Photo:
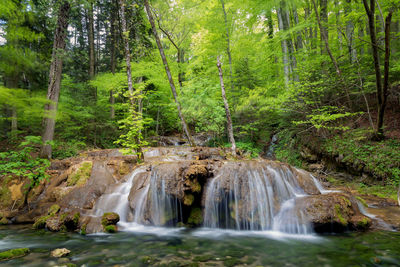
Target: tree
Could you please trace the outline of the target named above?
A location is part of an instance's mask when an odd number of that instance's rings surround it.
[[[166,72],[170,86],[177,108],[179,117],[182,125],[183,131],[187,138],[190,145],[193,146],[194,144],[190,133],[183,115],[181,110],[181,106],[179,101],[178,98],[174,82],[171,73],[166,56],[165,55],[160,39],[158,35],[153,16],[151,12],[150,6],[148,0],[144,1],[146,12],[147,14],[152,28],[152,32],[156,41],[159,52]]]
[[[232,154],[236,157],[236,145],[233,133],[233,129],[231,116],[228,103],[225,92],[225,88],[223,78],[223,74],[221,66],[220,58],[218,55],[217,60],[217,65],[219,73],[220,84],[221,88],[221,92],[224,104],[226,116],[227,126],[227,128],[229,139],[231,143]]]
[[[371,46],[375,70],[376,80],[376,91],[378,102],[378,116],[376,125],[376,129],[375,138],[379,140],[384,138],[383,126],[385,109],[386,107],[388,93],[389,79],[389,71],[390,49],[390,27],[392,15],[392,11],[389,12],[385,20],[385,48],[384,71],[384,80],[382,85],[382,79],[380,66],[379,51],[379,46],[376,35],[375,14],[375,0],[370,0],[369,6],[367,0],[363,0],[364,7],[368,17],[370,37],[371,41]]]
[[[68,1],[61,1],[59,6],[57,25],[54,34],[54,39],[52,57],[51,66],[50,64],[49,81],[47,99],[49,102],[45,107],[45,116],[43,120],[44,130],[42,137],[43,145],[41,152],[41,156],[46,157],[50,159],[52,155],[52,147],[48,142],[53,140],[54,136],[55,123],[60,90],[63,61],[63,53],[65,49],[67,33],[70,5]]]

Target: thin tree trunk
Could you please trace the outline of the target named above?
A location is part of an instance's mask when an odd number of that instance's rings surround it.
[[[229,58],[230,76],[230,80],[232,93],[234,90],[233,71],[232,65],[232,61],[230,43],[230,39],[229,28],[226,11],[225,8],[224,1],[222,0],[220,0],[224,17],[224,21],[226,33],[227,50],[228,60]]]
[[[130,96],[130,101],[133,107],[135,104],[133,98],[134,94],[133,87],[133,83],[131,71],[131,65],[129,41],[129,33],[127,29],[127,26],[125,14],[125,1],[123,0],[119,0],[120,10],[121,25],[122,29],[122,33],[124,44],[125,61],[126,65],[126,69],[128,84],[128,88]]]
[[[110,62],[110,66],[112,74],[115,74],[116,64],[116,40],[117,38],[116,33],[116,29],[115,25],[116,21],[116,15],[117,5],[114,0],[112,0],[111,17],[110,23],[111,23],[110,29],[111,35],[111,41]],[[114,108],[115,100],[113,90],[111,90],[110,93],[110,99],[109,99],[111,106],[111,114],[110,112],[111,119],[115,119],[115,106]]]
[[[151,12],[148,0],[144,0],[145,7],[152,29],[153,34],[156,40],[157,46],[164,65],[165,69],[169,82],[172,93],[174,97],[175,103],[176,103],[178,112],[184,133],[186,136],[190,145],[194,147],[194,143],[191,136],[183,115],[181,110],[181,106],[179,101],[178,98],[175,86],[169,67],[161,42],[161,41],[158,35],[153,16]]]
[[[89,79],[93,79],[95,75],[95,53],[94,34],[94,26],[93,9],[93,5],[91,2],[88,11],[88,22],[89,20],[88,27],[88,33],[89,53]]]
[[[289,83],[290,69],[289,62],[288,47],[286,39],[282,39],[284,40],[281,40],[281,46],[283,59],[284,75],[285,82],[285,86],[288,87]],[[280,8],[277,9],[278,23],[279,31],[283,31],[284,30],[283,25],[282,13]]]
[[[380,67],[378,42],[376,37],[375,22],[375,0],[370,0],[370,5],[368,6],[367,0],[363,0],[363,2],[368,18],[372,52],[374,63],[376,78],[376,83],[378,103],[378,114],[376,132],[375,138],[380,139],[384,138],[383,127],[384,117],[384,113],[386,106],[388,83],[389,68],[390,50],[390,27],[392,12],[389,13],[386,19],[385,26],[385,52],[384,75],[384,81],[382,86],[382,80]]]
[[[355,62],[357,58],[357,54],[355,49],[354,46],[354,24],[352,20],[351,19],[347,19],[346,26],[346,35],[348,50],[349,52],[350,62],[353,63]],[[347,8],[345,8],[345,14],[348,15],[351,11],[351,0],[346,0],[347,4]]]
[[[320,13],[319,26],[320,30],[321,46],[321,54],[323,54],[327,53],[327,49],[326,46],[323,45],[324,42],[328,42],[329,38],[329,34],[327,28],[326,28],[328,20],[328,15],[327,8],[328,0],[320,0]],[[316,16],[318,16],[318,13],[316,8],[315,7]],[[314,4],[315,2],[315,0],[311,0],[313,1]]]
[[[70,6],[68,1],[63,1],[59,9],[57,25],[55,30],[52,57],[52,61],[50,67],[48,91],[47,98],[50,102],[45,107],[45,116],[43,120],[44,130],[42,138],[44,144],[41,151],[41,156],[46,157],[50,159],[52,154],[52,148],[50,144],[47,144],[48,141],[52,141],[54,136],[56,114],[57,112],[57,108],[60,91],[60,87],[62,75],[62,64],[63,66],[62,56],[60,52],[65,50]]]
[[[343,45],[342,34],[340,28],[340,13],[339,4],[338,0],[335,0],[334,3],[336,10],[337,8],[336,17],[337,32],[339,45],[339,50],[342,51]]]
[[[329,46],[328,37],[326,36],[326,32],[322,25],[318,12],[317,6],[315,0],[312,0],[313,5],[314,7],[315,13],[320,31],[321,37],[323,41],[325,44],[325,48],[335,68],[337,76],[341,81],[344,87],[346,95],[347,100],[350,107],[352,105],[348,89],[344,79],[340,68]]]
[[[219,56],[217,58],[217,65],[219,72],[220,83],[221,87],[221,91],[225,109],[227,121],[227,126],[228,134],[230,141],[232,145],[232,153],[235,157],[236,155],[236,145],[233,133],[233,129],[231,116],[229,108],[229,105],[226,97],[224,84],[223,79],[223,74],[221,66],[221,64]]]
[[[268,11],[267,14],[268,31],[268,36],[271,40],[273,37],[274,28],[273,30],[272,12],[271,11]]]
[[[296,34],[296,47],[297,51],[302,49],[303,47],[303,43],[302,32],[300,31],[299,30]],[[296,25],[300,24],[299,23],[299,19],[296,7],[293,7],[292,12],[293,10],[293,18]]]

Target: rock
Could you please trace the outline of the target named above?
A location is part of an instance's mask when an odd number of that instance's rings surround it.
[[[312,223],[316,232],[342,232],[346,230],[365,230],[369,228],[371,224],[371,220],[367,217],[361,214],[356,203],[350,199],[351,197],[343,193],[333,193],[329,194],[309,196],[296,199],[296,209],[304,213],[306,218]]]
[[[120,218],[118,214],[113,212],[108,212],[110,213],[105,213],[103,214],[101,222],[103,226],[114,225],[115,225],[119,222]]]
[[[108,225],[104,227],[105,232],[110,233],[115,233],[119,230],[118,229],[116,225]]]
[[[57,217],[51,217],[47,219],[45,225],[48,230],[55,232],[57,232],[61,230],[65,230],[67,229],[62,229],[63,223],[63,222],[58,215]]]
[[[7,218],[4,217],[0,219],[0,225],[5,225],[9,224],[9,222]]]
[[[0,253],[0,261],[8,260],[16,258],[25,256],[30,253],[30,252],[29,248],[16,248],[18,249],[13,249],[1,252]]]
[[[71,251],[65,248],[59,248],[57,249],[56,249],[51,252],[51,256],[57,258],[63,257],[69,255]]]
[[[313,172],[323,170],[324,166],[321,164],[311,164],[307,166],[309,167],[307,168],[311,171],[315,171]]]

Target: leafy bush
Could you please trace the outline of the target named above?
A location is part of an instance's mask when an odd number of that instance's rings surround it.
[[[48,175],[46,173],[46,169],[50,166],[50,162],[48,159],[44,159],[37,157],[39,150],[42,144],[41,136],[26,136],[24,141],[18,146],[19,150],[0,153],[0,175],[3,176],[10,177],[14,176],[28,178],[31,182],[29,187],[33,187],[37,185],[44,179],[48,178]]]

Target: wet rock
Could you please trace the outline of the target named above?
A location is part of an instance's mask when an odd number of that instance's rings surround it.
[[[101,222],[103,226],[111,225],[115,225],[119,222],[120,218],[118,214],[113,212],[108,212],[110,213],[105,213],[103,214]]]
[[[16,248],[18,249],[5,250],[7,251],[0,252],[0,261],[9,260],[16,258],[22,257],[25,256],[30,253],[30,252],[29,248]]]
[[[330,193],[330,194],[310,196],[297,199],[296,204],[297,209],[304,212],[307,219],[311,221],[316,232],[342,232],[348,230],[367,230],[371,225],[371,219],[361,214],[355,202],[348,195],[341,193]]]
[[[51,256],[57,258],[65,257],[65,256],[69,255],[71,251],[65,248],[59,248],[57,249],[56,249],[52,251],[51,252]]]

